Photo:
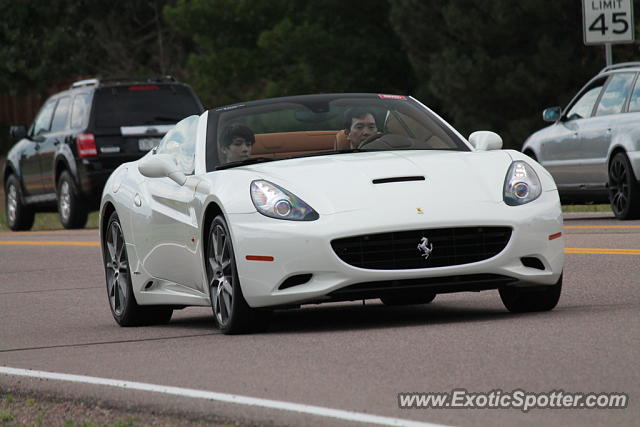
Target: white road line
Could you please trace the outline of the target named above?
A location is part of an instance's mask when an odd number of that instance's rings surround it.
[[[195,398],[204,399],[236,404],[254,406],[301,413],[350,421],[365,423],[392,426],[445,427],[441,425],[374,415],[362,413],[302,404],[237,395],[185,388],[158,385],[146,383],[126,381],[95,377],[33,370],[15,368],[0,366],[0,374],[55,380],[114,387],[132,390],[139,390]]]

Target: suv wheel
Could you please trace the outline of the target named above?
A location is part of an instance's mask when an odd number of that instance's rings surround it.
[[[58,209],[61,222],[65,229],[82,228],[87,224],[88,212],[86,207],[80,198],[75,184],[72,177],[68,171],[63,171],[58,181],[57,189]]]
[[[22,195],[20,183],[18,179],[15,175],[11,175],[6,179],[5,192],[5,202],[6,222],[10,229],[14,231],[29,230],[33,226],[35,214],[31,208],[23,204],[22,199]]]
[[[630,163],[626,154],[622,152],[618,152],[613,158],[609,166],[609,198],[613,212],[618,219],[625,220],[640,218],[640,185],[636,180]]]

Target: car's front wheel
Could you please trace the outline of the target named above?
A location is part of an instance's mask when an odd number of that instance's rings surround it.
[[[562,288],[562,274],[555,285],[551,285],[530,287],[518,287],[506,286],[499,289],[499,293],[503,303],[510,312],[526,312],[549,311],[556,307],[560,297]]]
[[[131,274],[123,231],[117,213],[113,212],[110,216],[104,237],[103,248],[103,255],[106,277],[107,292],[111,311],[114,318],[120,326],[134,326],[166,323],[170,321],[173,309],[168,307],[156,306],[139,306],[133,293]]]
[[[640,185],[636,179],[628,158],[624,152],[618,152],[612,159],[609,166],[609,198],[613,212],[618,219],[623,220],[627,220],[640,218]]]
[[[15,231],[28,230],[33,226],[35,215],[34,211],[29,207],[23,204],[22,199],[22,195],[20,183],[18,179],[15,175],[11,175],[6,179],[5,192],[5,211],[7,224],[11,230]]]
[[[57,190],[58,208],[61,224],[67,229],[84,228],[88,218],[88,211],[80,196],[74,181],[71,175],[68,171],[63,171],[58,180]]]
[[[252,332],[267,329],[270,312],[265,309],[256,309],[249,307],[242,293],[238,277],[233,246],[227,223],[223,216],[217,215],[209,227],[206,256],[206,270],[210,294],[211,304],[216,324],[224,334],[234,334]]]

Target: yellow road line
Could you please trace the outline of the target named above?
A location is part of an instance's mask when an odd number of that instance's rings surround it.
[[[99,242],[87,241],[18,241],[0,241],[0,245],[20,245],[43,246],[99,246]]]
[[[586,225],[582,226],[564,226],[565,229],[598,229],[602,228],[623,229],[640,229],[640,225]]]
[[[79,229],[77,230],[46,230],[30,231],[26,231],[0,232],[0,235],[25,235],[44,234],[57,233],[55,234],[63,233],[67,234],[80,233],[92,233],[99,234],[99,229]]]
[[[640,255],[640,249],[627,249],[605,248],[565,248],[564,252],[570,254],[606,254],[629,255]]]

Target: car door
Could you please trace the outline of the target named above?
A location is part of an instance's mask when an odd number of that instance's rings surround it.
[[[553,128],[553,133],[551,138],[545,142],[541,149],[541,162],[553,176],[559,188],[565,190],[574,190],[579,188],[582,183],[579,176],[583,161],[584,153],[580,137],[581,133],[590,128],[594,109],[606,81],[606,77],[591,81],[579,94],[569,106],[559,121]]]
[[[68,120],[70,104],[70,97],[63,97],[58,100],[55,108],[49,132],[45,134],[45,140],[40,143],[40,148],[39,152],[41,176],[42,188],[43,195],[48,195],[54,198],[56,193],[55,178],[55,171],[54,158],[60,144],[64,142],[68,126]]]
[[[149,205],[148,213],[134,218],[137,230],[148,230],[151,223],[154,232],[136,235],[136,244],[139,248],[139,253],[144,254],[143,263],[146,270],[155,277],[205,292],[202,281],[201,266],[196,249],[201,243],[199,239],[200,233],[196,206],[199,202],[195,197],[194,187],[187,184],[181,185],[169,178],[151,178],[143,177],[142,188],[144,195],[133,195],[146,200]],[[157,150],[157,154],[167,154],[180,166],[185,175],[193,175],[194,165],[193,158],[195,149],[196,129],[198,116],[191,116],[177,124],[163,139]]]
[[[576,168],[576,181],[582,184],[586,190],[599,189],[604,190],[608,179],[607,170],[609,149],[612,139],[612,130],[616,122],[622,118],[623,113],[636,73],[617,73],[610,77],[599,100],[593,117],[585,122],[579,133],[582,156],[582,161]]]
[[[27,197],[39,197],[43,192],[43,184],[41,178],[41,172],[39,154],[42,142],[46,139],[45,135],[49,132],[54,108],[56,103],[56,100],[49,100],[41,109],[36,117],[27,137],[28,142],[20,154],[19,161],[25,195]]]

